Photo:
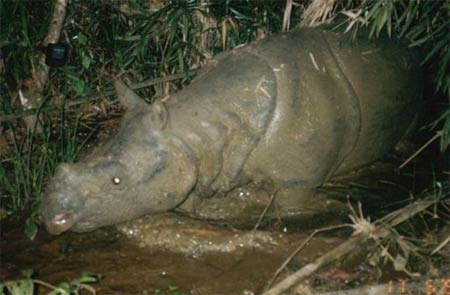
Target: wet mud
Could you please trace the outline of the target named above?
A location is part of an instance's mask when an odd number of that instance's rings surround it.
[[[69,232],[59,236],[50,236],[42,230],[34,241],[27,240],[18,224],[24,224],[10,220],[2,225],[0,280],[17,279],[21,270],[31,268],[37,272],[37,278],[55,284],[73,279],[83,271],[89,271],[101,274],[103,278],[94,286],[99,294],[162,294],[173,294],[169,289],[176,287],[180,294],[259,294],[277,269],[290,254],[296,248],[308,237],[309,232],[285,232],[287,229],[273,230],[245,231],[205,223],[176,215],[166,214],[158,218],[148,217],[156,222],[152,227],[146,218],[117,227],[109,227],[87,233],[79,233]],[[315,237],[304,250],[290,264],[283,276],[322,255],[343,241],[346,233]],[[337,281],[350,281],[337,277]]]

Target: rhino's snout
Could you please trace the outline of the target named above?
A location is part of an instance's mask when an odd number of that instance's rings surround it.
[[[60,191],[61,187],[55,185],[51,187],[59,190],[49,193],[43,198],[41,208],[41,215],[48,232],[55,235],[60,234],[70,229],[79,222],[80,218],[79,212],[82,207],[79,200],[77,198],[69,197],[69,194]]]
[[[66,231],[73,227],[77,220],[76,214],[69,212],[61,212],[63,213],[58,213],[54,215],[47,217],[44,221],[46,225],[47,231],[51,234],[56,235]]]
[[[58,166],[53,181],[49,183],[46,193],[43,197],[41,207],[42,218],[49,233],[57,235],[71,229],[78,224],[82,216],[81,212],[83,211],[85,200],[81,198],[80,191],[82,181],[76,165],[63,163]]]

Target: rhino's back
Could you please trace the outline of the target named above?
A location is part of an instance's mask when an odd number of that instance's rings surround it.
[[[386,153],[398,142],[415,119],[422,101],[422,72],[420,66],[420,58],[417,51],[407,48],[404,44],[400,44],[386,38],[379,39],[376,43],[362,42],[353,43],[344,41],[346,37],[329,32],[325,35],[340,68],[350,83],[358,98],[359,107],[361,116],[361,125],[358,140],[352,152],[339,167],[338,173],[346,172],[354,169],[361,165],[379,158]]]
[[[245,168],[248,174],[259,174],[281,183],[306,187],[316,187],[337,172],[353,169],[375,160],[389,150],[401,137],[414,117],[420,96],[420,72],[416,58],[404,47],[392,42],[379,42],[377,45],[361,39],[356,43],[351,43],[346,35],[316,29],[300,29],[276,39],[264,41],[247,49],[263,56],[276,69],[277,85],[277,104],[271,121],[266,132],[250,156]]]
[[[321,30],[315,29],[300,29],[293,32],[248,48],[270,61],[275,70],[277,81],[277,104],[271,121],[266,132],[251,155],[245,168],[248,174],[260,174],[277,182],[306,187],[314,187],[322,183],[351,151],[357,140],[360,117],[358,106],[358,99],[350,85],[339,69]]]
[[[236,49],[217,58],[217,64],[206,69],[190,86],[176,94],[170,101],[171,131],[186,140],[199,157],[200,173],[198,188],[229,189],[242,171],[251,178],[271,178],[274,182],[315,188],[336,172],[355,168],[378,158],[395,144],[409,124],[417,106],[417,87],[406,84],[410,80],[418,86],[417,68],[413,56],[399,63],[398,59],[405,48],[390,42],[377,46],[361,39],[354,45],[344,35],[318,29],[298,29],[289,33],[265,39],[247,46]]]

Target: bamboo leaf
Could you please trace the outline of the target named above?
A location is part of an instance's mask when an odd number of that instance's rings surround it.
[[[379,9],[382,4],[384,0],[377,0],[373,6],[372,7],[367,14],[366,18],[367,20],[371,19],[374,15],[379,14]]]
[[[447,48],[450,41],[449,38],[445,38],[441,40],[434,46],[433,47],[425,57],[423,61],[423,63],[424,63],[430,60],[438,51],[442,51],[443,50],[444,52],[447,50],[443,49],[445,50],[442,49],[447,45]],[[410,45],[410,47],[414,47],[412,46]],[[445,57],[445,54],[444,55]]]

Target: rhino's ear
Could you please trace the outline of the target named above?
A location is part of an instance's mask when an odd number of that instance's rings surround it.
[[[147,123],[154,128],[161,130],[164,129],[167,124],[169,115],[168,111],[163,102],[159,100],[155,100],[152,104],[151,106],[151,110],[150,111],[146,117]]]
[[[131,89],[124,84],[121,80],[117,79],[114,82],[114,86],[118,97],[121,104],[125,106],[128,110],[132,109],[140,105],[142,107],[146,105],[145,101],[141,98]]]

